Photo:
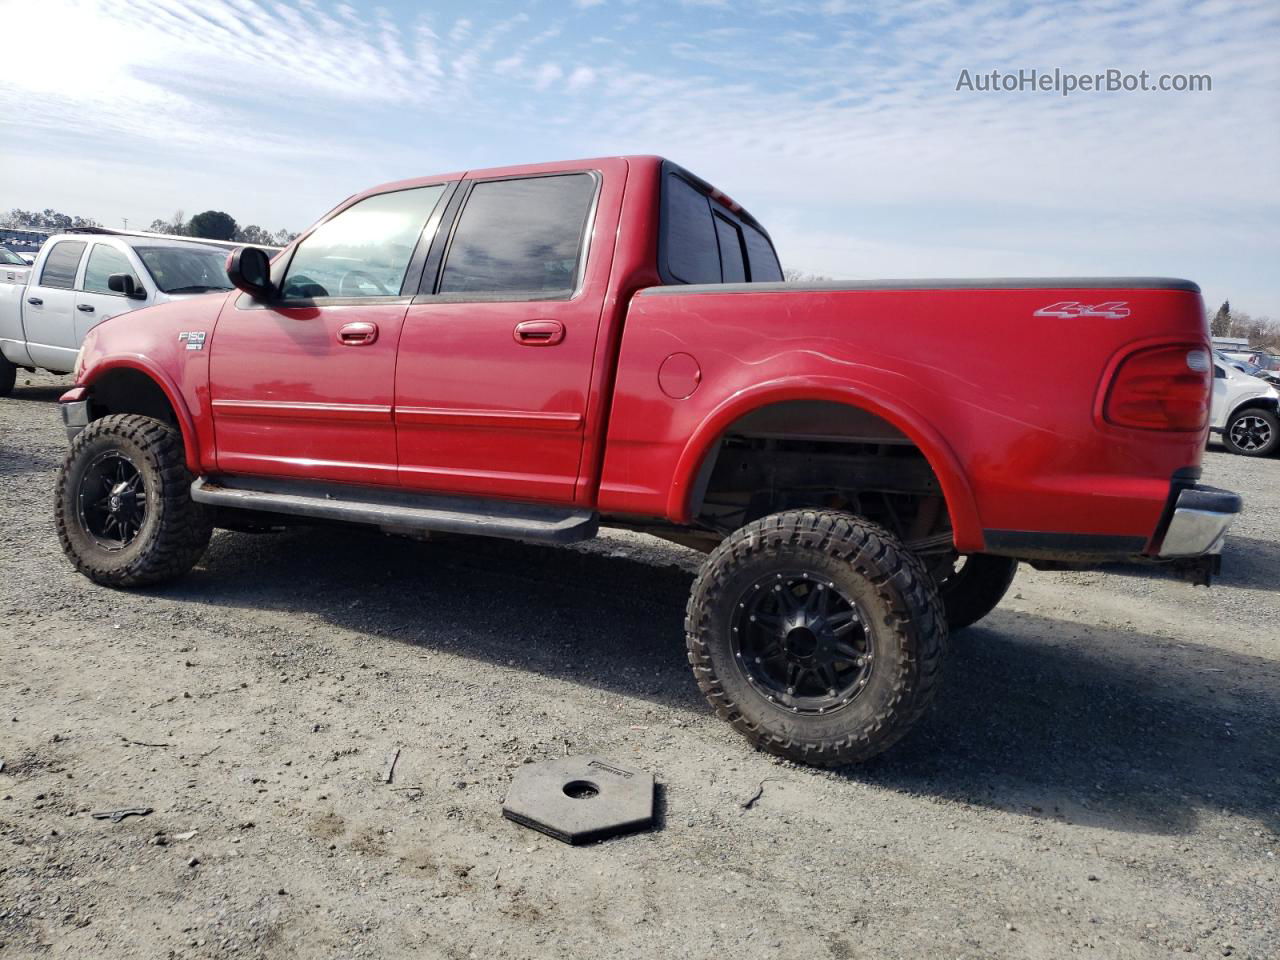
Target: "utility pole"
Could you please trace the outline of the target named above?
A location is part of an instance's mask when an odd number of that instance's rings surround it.
[[[128,230],[128,218],[122,218],[124,227],[124,229]]]

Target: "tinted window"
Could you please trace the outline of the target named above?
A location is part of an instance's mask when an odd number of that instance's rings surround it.
[[[783,277],[777,257],[769,240],[763,233],[748,224],[744,224],[744,234],[750,269],[750,277],[753,282],[781,281]]]
[[[444,293],[481,294],[505,294],[543,298],[572,296],[576,283],[586,224],[595,192],[595,179],[587,173],[524,179],[480,182],[473,187],[450,245],[439,292]]]
[[[11,265],[26,265],[25,261],[20,257],[5,247],[0,246],[0,263]]]
[[[687,283],[717,283],[722,280],[716,233],[708,198],[676,174],[667,174],[663,222],[666,270],[674,279]]]
[[[719,215],[715,215],[714,220],[719,246],[723,281],[727,283],[745,282],[747,278],[742,245],[741,234],[737,226]]]
[[[107,284],[108,277],[113,274],[126,274],[132,276],[137,284],[138,279],[126,257],[113,247],[97,242],[91,251],[86,266],[83,288],[86,292],[112,293]]]
[[[217,290],[228,290],[232,288],[225,269],[227,250],[192,245],[178,246],[142,247],[134,248],[158,288],[167,293],[202,293]]]
[[[445,189],[443,184],[371,196],[358,202],[319,226],[298,245],[282,286],[284,298],[342,297],[355,298],[400,295],[407,268],[427,222]]]
[[[53,247],[45,261],[41,274],[40,285],[58,288],[72,288],[80,259],[86,246],[86,242],[70,241],[60,241]]]

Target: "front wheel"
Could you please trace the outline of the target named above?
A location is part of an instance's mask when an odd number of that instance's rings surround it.
[[[1248,408],[1233,415],[1224,429],[1223,436],[1225,445],[1231,452],[1252,457],[1270,456],[1280,447],[1280,420],[1272,411],[1262,408]]]
[[[181,436],[175,429],[155,419],[136,415],[111,415],[91,422],[74,440],[59,472],[55,508],[56,526],[64,553],[81,573],[98,583],[121,588],[156,583],[183,575],[196,563],[208,544],[212,531],[210,512],[190,499],[191,474],[187,471]]]
[[[758,747],[799,762],[830,767],[870,759],[899,741],[923,714],[936,691],[947,634],[944,611],[934,582],[920,561],[887,530],[858,517],[837,511],[782,512],[756,521],[732,534],[708,557],[696,581],[687,607],[686,630],[689,659],[699,686],[718,714]]]

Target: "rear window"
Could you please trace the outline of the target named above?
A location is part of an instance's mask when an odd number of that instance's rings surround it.
[[[668,173],[666,180],[663,225],[666,267],[669,274],[679,282],[694,284],[699,283],[719,283],[722,279],[715,228],[708,198],[680,176]]]
[[[714,221],[717,235],[723,283],[743,282],[747,280],[746,266],[743,252],[741,232],[737,226],[722,216],[715,214]]]
[[[669,171],[664,174],[659,250],[660,270],[665,282],[694,284],[777,281],[782,279],[781,269],[771,243],[766,234],[719,203],[714,202],[700,189],[679,173]]]
[[[769,239],[759,230],[748,224],[744,224],[744,235],[750,271],[750,277],[753,282],[770,282],[783,280],[782,272],[777,256]]]
[[[54,245],[46,258],[41,273],[40,286],[69,289],[73,288],[77,269],[87,243],[78,241],[60,241]]]
[[[569,298],[576,288],[586,229],[596,190],[596,177],[587,173],[477,182],[470,192],[448,250],[439,290],[440,294],[475,295],[493,298],[532,299]]]

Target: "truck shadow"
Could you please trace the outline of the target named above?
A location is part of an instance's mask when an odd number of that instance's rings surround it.
[[[1275,661],[1134,632],[998,610],[981,625],[956,634],[938,702],[920,727],[889,754],[872,763],[838,772],[849,780],[1042,818],[1061,818],[1124,831],[1178,833],[1190,829],[1204,809],[1227,809],[1280,829],[1280,813],[1275,802],[1280,756],[1280,668]],[[201,570],[163,593],[199,604],[307,612],[335,627],[491,663],[501,663],[601,690],[640,698],[695,716],[709,713],[687,669],[682,631],[683,607],[699,557],[680,548],[606,539],[572,550],[460,537],[425,544],[345,530],[310,529],[268,536],[221,533],[215,540]]]

